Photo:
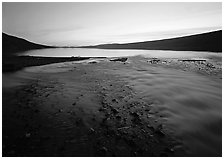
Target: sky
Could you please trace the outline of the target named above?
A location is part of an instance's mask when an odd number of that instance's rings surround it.
[[[3,2],[2,7],[2,31],[9,34],[24,38],[30,41],[42,44],[61,46],[70,46],[91,45],[107,43],[121,43],[147,41],[171,38],[176,37],[201,33],[218,30],[222,29],[222,6],[221,2],[184,2],[157,2],[143,2],[139,3],[135,2],[109,2],[83,2],[85,3],[77,2],[64,3],[56,2],[44,2],[40,3],[30,2]]]

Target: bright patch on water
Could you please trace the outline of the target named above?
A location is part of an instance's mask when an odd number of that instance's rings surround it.
[[[186,51],[172,51],[152,50],[119,50],[99,49],[95,49],[75,48],[57,48],[53,49],[43,49],[27,51],[19,54],[22,55],[39,56],[50,57],[70,57],[74,56],[74,57],[78,56],[83,57],[114,57],[131,56],[144,55],[148,57],[165,58],[203,58],[207,56],[221,57],[221,53],[202,52]]]

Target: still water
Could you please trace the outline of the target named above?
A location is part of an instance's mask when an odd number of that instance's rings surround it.
[[[33,50],[20,53],[20,55],[40,56],[49,57],[70,57],[74,56],[74,57],[78,56],[85,57],[112,57],[131,56],[144,55],[148,57],[165,58],[202,58],[212,56],[221,57],[221,53],[202,52],[186,51],[173,51],[153,50],[119,50],[99,49],[94,49],[74,48],[56,48],[54,49],[45,49]]]
[[[126,78],[144,98],[144,100],[156,99],[159,103],[158,108],[163,115],[167,123],[167,127],[171,129],[175,135],[179,136],[183,141],[186,146],[187,144],[189,156],[220,156],[222,147],[222,79],[215,79],[191,72],[186,72],[178,70],[158,67],[151,67],[146,63],[142,62],[142,59],[138,60],[133,57],[129,59],[131,64],[127,67],[117,69],[117,73]],[[92,49],[73,49],[68,48],[64,49],[48,49],[28,51],[21,54],[23,55],[57,57],[69,57],[73,56],[94,57],[114,57],[127,56],[144,55],[144,57],[169,58],[198,58],[214,60],[221,62],[222,53],[218,53],[181,51],[137,50],[114,50]],[[64,68],[71,67],[72,63],[66,63],[68,64],[54,64],[48,67],[51,69],[58,69],[60,65]],[[45,66],[42,71],[48,70]],[[104,67],[108,67],[106,64]]]

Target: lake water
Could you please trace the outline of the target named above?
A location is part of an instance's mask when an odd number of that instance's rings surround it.
[[[45,49],[33,50],[20,53],[20,55],[40,56],[49,57],[70,57],[74,56],[74,57],[78,56],[85,57],[114,57],[129,56],[144,55],[148,57],[165,58],[198,58],[217,57],[221,58],[221,53],[202,52],[186,51],[173,51],[153,50],[119,50],[99,49],[95,49],[75,48],[55,48],[53,49]]]

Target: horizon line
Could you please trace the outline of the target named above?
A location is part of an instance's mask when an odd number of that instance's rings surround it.
[[[222,31],[222,29],[216,29],[218,30],[214,30],[200,33],[192,34],[181,36],[172,37],[168,38],[160,39],[152,40],[144,41],[128,42],[124,43],[126,42],[122,43],[103,43],[91,45],[87,45],[73,46],[63,46],[51,45],[39,43],[37,43],[33,41],[26,38],[10,34],[11,33],[2,32],[2,34],[7,34],[5,35],[11,36],[22,39],[35,44],[42,45],[50,47],[63,48],[68,47],[72,48],[72,47],[76,48],[81,47],[96,46],[103,45],[109,45],[118,44],[116,45],[129,44],[138,43],[147,42],[160,41],[164,40],[175,39],[179,38],[192,36],[197,35],[209,33],[220,31]]]

